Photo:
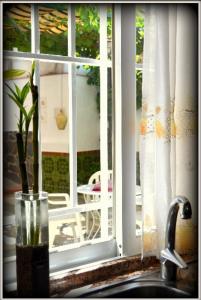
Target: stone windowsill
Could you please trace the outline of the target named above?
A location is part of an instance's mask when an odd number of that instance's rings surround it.
[[[90,285],[90,287],[94,287],[118,282],[135,276],[139,276],[151,272],[158,271],[160,267],[160,261],[155,257],[145,257],[142,261],[140,256],[131,256],[133,257],[118,258],[109,262],[101,263],[94,266],[88,267],[83,267],[79,269],[72,271],[62,271],[51,275],[50,280],[50,297],[61,297],[65,295],[69,291],[85,286]],[[183,257],[186,262],[189,263],[196,260],[196,258],[192,256],[188,255],[184,255]]]
[[[50,297],[54,297],[58,298],[62,297],[67,293],[71,291],[82,287],[93,288],[106,285],[113,283],[117,283],[124,280],[157,271],[160,269],[160,264],[159,260],[155,257],[145,257],[142,261],[140,256],[131,256],[133,257],[118,258],[109,262],[103,262],[99,264],[86,267],[82,267],[72,271],[64,270],[50,275]],[[180,279],[185,280],[190,278],[193,282],[197,280],[198,276],[197,267],[192,270],[192,267],[189,275],[188,268],[186,272],[182,272],[179,270],[178,274]],[[188,263],[195,262],[197,261],[197,257],[186,255],[182,258]],[[9,298],[16,298],[16,291],[8,293],[6,293]]]
[[[74,271],[62,271],[58,273],[51,275],[50,280],[50,293],[51,297],[61,297],[69,291],[78,288],[91,284],[93,287],[111,282],[122,280],[125,278],[137,275],[141,275],[146,271],[153,271],[158,269],[160,264],[158,260],[154,257],[147,257],[142,260],[140,256],[129,257],[121,258],[107,262],[99,264],[95,266],[89,267],[83,267]]]

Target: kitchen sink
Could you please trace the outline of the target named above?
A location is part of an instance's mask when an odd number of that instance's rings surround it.
[[[122,281],[106,283],[98,286],[93,284],[75,289],[72,290],[65,294],[65,297],[69,298],[198,298],[198,282],[187,279],[182,279],[174,281],[164,281],[161,277],[160,270],[152,272],[148,272],[143,275],[137,275],[133,277],[125,279]],[[196,265],[193,264],[192,263],[192,271]]]
[[[94,293],[89,293],[85,295],[82,295],[82,297],[93,298],[188,298],[192,297],[191,293],[177,288],[172,286],[168,286],[162,283],[148,282],[137,282],[139,283],[131,284],[121,285],[111,289],[107,289],[98,291]]]
[[[185,281],[166,282],[160,278],[160,272],[156,272],[143,276],[137,277],[116,283],[109,284],[97,287],[90,286],[76,289],[65,295],[66,297],[79,298],[197,298],[197,290],[196,285],[189,285],[189,283]]]

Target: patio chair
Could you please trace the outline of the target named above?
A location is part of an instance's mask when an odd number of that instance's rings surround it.
[[[68,194],[66,193],[49,193],[48,195],[48,199],[49,209],[54,208],[55,208],[56,205],[56,208],[65,207],[69,207],[70,203],[70,199]]]
[[[89,179],[88,183],[90,184],[94,184],[102,182],[101,181],[101,171],[98,171],[94,173],[94,175],[93,173]],[[108,180],[112,180],[112,170],[108,170]]]
[[[87,239],[95,239],[100,232],[101,222],[101,216],[99,211],[98,210],[94,210],[87,213],[87,223],[90,224],[91,221],[93,221],[92,222],[91,226],[88,225],[87,228],[89,227],[91,227],[87,237]],[[97,188],[100,188],[101,176],[101,171],[98,171],[91,175],[91,176],[89,179],[88,184],[99,184],[99,187]],[[84,197],[86,203],[92,202],[99,201],[101,196],[93,195],[87,195]],[[112,181],[112,170],[108,170],[108,180]],[[112,225],[112,216],[108,221],[108,226],[111,227]],[[91,220],[90,219],[91,216]]]

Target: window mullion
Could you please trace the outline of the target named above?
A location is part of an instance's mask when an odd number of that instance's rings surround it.
[[[70,202],[72,207],[77,206],[77,121],[76,114],[77,116],[76,101],[76,67],[75,63],[69,63],[68,68],[69,72],[68,73],[69,100],[69,159],[70,165],[69,163],[70,171]],[[68,8],[68,54],[71,58],[75,56],[75,15],[73,6],[69,5]]]
[[[75,55],[75,34],[76,30],[75,13],[75,7],[70,4],[69,3],[68,10],[68,56],[70,57],[74,57]]]
[[[32,54],[39,54],[40,52],[40,39],[39,20],[39,12],[38,5],[34,4],[31,4],[31,50]],[[41,121],[40,110],[40,103],[38,103],[38,108],[39,120],[38,124],[39,130],[38,136],[39,142],[39,190],[42,190],[42,161],[41,142],[41,124],[40,119]],[[38,89],[38,98],[40,102],[40,65],[39,60],[35,60],[35,61],[34,84],[37,85]]]
[[[123,243],[123,255],[132,255],[136,253],[136,191],[136,158],[135,135],[136,104],[135,71],[135,18],[135,5],[122,5],[121,12],[121,57],[122,91],[122,199],[123,203],[122,208]]]
[[[39,23],[39,18],[38,5],[34,4],[32,4],[31,7],[31,52],[35,54],[41,53],[40,52],[40,40]]]
[[[61,63],[65,63],[70,62],[82,65],[99,66],[101,65],[100,59],[87,58],[79,57],[74,57],[58,55],[49,54],[24,52],[16,51],[5,50],[3,53],[4,58],[9,59],[16,59],[33,60],[31,59],[39,60],[45,62]],[[106,63],[109,68],[112,65],[110,60],[106,60],[108,61]]]
[[[114,170],[113,174],[114,178],[113,180],[115,184],[113,190],[113,219],[115,235],[117,243],[117,249],[118,255],[123,255],[122,248],[122,193],[122,112],[122,100],[121,96],[122,92],[121,83],[122,78],[121,67],[122,67],[121,62],[121,7],[119,4],[115,4],[113,8],[113,55],[113,103],[115,103],[114,110],[114,125],[115,129],[114,142]]]
[[[101,202],[107,202],[108,200],[108,159],[108,92],[107,88],[108,84],[107,75],[107,63],[106,65],[107,59],[107,6],[101,5],[99,10],[100,14],[100,58],[101,62],[100,71],[100,139],[101,159],[100,157],[101,163]],[[108,208],[105,204],[101,211],[101,238],[107,238],[108,234]]]

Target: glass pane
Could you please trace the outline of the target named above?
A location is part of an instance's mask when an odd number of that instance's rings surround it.
[[[55,63],[40,63],[41,80],[40,85],[40,100],[41,122],[41,139],[42,161],[42,171],[43,189],[51,195],[51,193],[58,194],[58,197],[62,193],[66,194],[67,199],[69,196],[69,140],[68,115],[68,84],[67,65]],[[56,198],[51,200],[55,208],[60,207]],[[58,201],[63,201],[63,198]]]
[[[144,34],[144,12],[142,7],[138,6],[137,8],[136,17],[136,63],[137,63],[141,64],[143,61],[143,52]]]
[[[59,55],[67,55],[68,44],[67,33],[68,20],[67,11],[67,4],[54,4],[41,4],[39,7],[39,12],[40,34],[40,49],[41,53]]]
[[[94,239],[96,238],[100,238],[101,236],[101,210],[91,210],[93,211],[86,212],[86,240]]]
[[[86,66],[78,66],[76,76],[76,88],[77,110],[77,168],[78,190],[78,204],[86,203],[89,204],[101,202],[101,172],[100,157],[102,149],[100,149],[100,72],[99,67]],[[112,159],[112,99],[111,76],[111,69],[108,69],[108,108],[107,112],[108,126],[108,144],[106,145],[108,152],[108,204],[109,210],[108,217],[108,234],[112,235]],[[97,224],[101,225],[101,209],[100,212],[96,211],[86,214]],[[96,234],[95,226],[90,234],[89,230],[87,233],[91,238],[100,237],[101,231]],[[99,224],[97,220],[97,219],[99,219]]]
[[[112,7],[108,6],[107,11],[107,44],[108,50],[107,48],[108,52],[108,59],[112,60],[111,59],[112,55]]]
[[[98,6],[89,4],[87,5],[80,4],[75,6],[76,24],[76,57],[98,58],[99,54],[99,38],[100,20],[98,10]]]
[[[112,150],[113,149],[112,142],[112,134],[113,130],[112,125],[113,120],[112,119],[113,112],[112,91],[112,69],[110,68],[108,68],[108,167],[111,171],[112,169],[112,165],[113,161]]]
[[[112,69],[110,68],[108,68],[108,169],[111,170],[110,173],[111,174],[109,178],[108,185],[108,191],[110,191],[114,190],[113,189],[113,179],[112,177],[113,171],[113,126],[112,128],[113,120],[113,104],[112,99],[113,101],[112,94]],[[113,209],[114,208],[110,207],[108,209],[108,234],[110,237],[113,233]],[[110,199],[112,202],[113,194],[112,192],[111,192],[110,195]]]
[[[62,216],[51,218],[50,217],[49,224],[49,246],[50,248],[62,246],[80,242],[86,240],[86,212],[84,213],[75,213],[69,212],[69,213]]]
[[[31,50],[31,6],[28,4],[3,4],[3,49],[6,50],[12,50],[26,52],[30,52]]]
[[[76,88],[77,110],[77,177],[78,185],[84,185],[88,184],[91,175],[100,170],[100,110],[99,87],[99,67],[82,66],[78,66],[76,74]],[[83,203],[83,195],[78,194],[79,203]]]
[[[15,238],[16,234],[15,221],[15,197],[14,192],[21,190],[21,180],[19,170],[18,157],[16,139],[16,133],[18,130],[17,124],[19,117],[19,110],[15,103],[9,98],[8,93],[10,93],[7,87],[4,84],[4,117],[3,140],[3,171],[4,175],[3,186],[3,216],[4,214],[3,233],[4,236],[3,241],[4,257],[15,255]],[[26,70],[29,73],[31,69],[31,63],[27,61],[17,60],[17,61],[5,59],[4,62],[4,71],[14,68]],[[31,127],[28,136],[27,159],[27,169],[28,173],[29,185],[30,187],[32,184],[32,168],[31,161],[32,151],[31,146],[32,134]],[[28,82],[27,75],[23,75],[21,78],[10,80],[6,80],[4,77],[4,83],[8,84],[12,89],[15,89],[14,83],[21,89]],[[26,107],[28,110],[31,106],[31,94],[29,93],[25,101]]]
[[[141,109],[142,103],[142,70],[136,70],[136,98],[137,104],[136,102],[137,110]]]
[[[142,68],[138,68],[136,71],[136,235],[141,235],[142,223],[142,198],[140,178],[140,126],[141,117],[142,95],[142,78],[143,74],[142,72]],[[141,6],[137,6],[136,17],[136,62],[140,64],[144,63],[143,62],[143,54],[144,32],[144,14],[143,7]]]

